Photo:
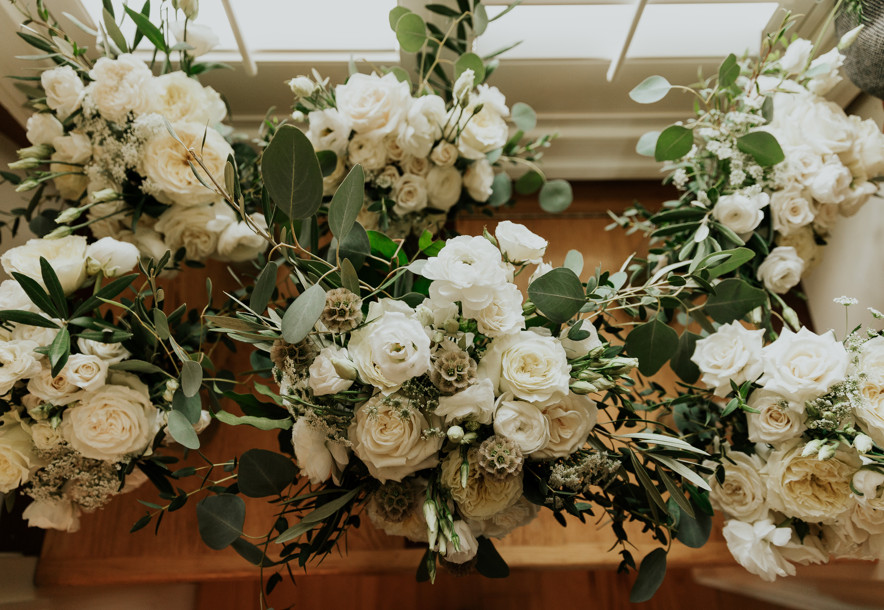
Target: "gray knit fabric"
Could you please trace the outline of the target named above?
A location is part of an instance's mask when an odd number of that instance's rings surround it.
[[[843,69],[848,78],[860,89],[876,97],[884,99],[884,0],[862,0],[862,21],[865,26],[852,46],[844,51],[846,58]],[[842,9],[837,17],[835,22],[838,35],[841,36],[858,25],[859,21],[857,13]]]

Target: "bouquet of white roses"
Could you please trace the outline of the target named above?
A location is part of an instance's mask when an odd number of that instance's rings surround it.
[[[772,582],[777,576],[795,575],[794,564],[824,563],[830,556],[879,559],[884,551],[884,378],[881,369],[884,359],[884,338],[879,331],[853,332],[841,343],[831,333],[817,334],[803,327],[797,332],[786,329],[772,342],[763,346],[764,330],[750,330],[736,322],[719,327],[716,332],[697,342],[693,358],[710,393],[685,395],[675,415],[688,439],[705,448],[718,447],[720,464],[710,494],[714,506],[725,515],[724,535],[734,556],[748,571]],[[726,406],[718,404],[718,398],[730,399]],[[838,302],[856,302],[842,297]]]
[[[196,434],[209,423],[208,413],[201,410],[202,369],[212,364],[199,350],[203,333],[198,315],[182,306],[167,314],[163,312],[164,297],[155,280],[170,256],[142,267],[145,283],[137,290],[132,284],[140,275],[127,273],[139,263],[136,246],[107,237],[87,245],[86,237],[69,236],[57,239],[36,239],[5,252],[0,259],[4,271],[14,276],[0,284],[0,480],[0,490],[10,507],[16,492],[33,500],[23,513],[32,526],[72,531],[79,528],[80,514],[101,508],[115,495],[135,488],[149,477],[167,497],[175,498],[166,465],[177,458],[153,454],[170,432],[172,438],[191,449],[199,446]],[[105,304],[122,309],[122,314],[98,311]]]
[[[619,225],[643,229],[650,235],[655,246],[647,263],[651,267],[659,261],[699,260],[722,249],[744,246],[754,253],[734,273],[767,291],[771,302],[788,311],[780,296],[796,286],[804,273],[819,261],[825,240],[838,217],[852,215],[878,190],[878,182],[884,173],[884,136],[874,121],[846,115],[839,106],[822,98],[840,79],[839,68],[844,59],[837,48],[812,60],[814,48],[811,42],[799,38],[785,45],[786,26],[766,40],[759,59],[727,57],[716,76],[690,88],[673,86],[660,76],[650,77],[632,91],[632,99],[645,104],[659,100],[671,89],[685,89],[696,97],[696,117],[643,137],[637,150],[666,162],[667,179],[681,191],[679,199],[665,203],[661,211],[652,213],[639,205],[616,219]],[[782,54],[776,49],[781,43],[786,47]]]
[[[461,13],[435,4],[426,8],[445,16],[449,23],[446,32],[400,6],[392,10],[389,21],[398,35],[403,51],[417,53],[420,82],[413,86],[403,68],[388,69],[381,75],[352,73],[345,84],[332,86],[315,71],[312,77],[299,76],[289,82],[295,97],[294,118],[307,123],[305,130],[325,167],[324,191],[329,197],[352,167],[358,164],[365,170],[366,202],[359,221],[368,229],[377,229],[393,237],[420,236],[426,229],[438,234],[447,220],[460,211],[481,207],[496,207],[512,202],[513,182],[504,170],[511,167],[524,170],[514,187],[521,195],[540,191],[540,204],[549,211],[561,211],[571,203],[571,187],[562,180],[547,181],[536,163],[553,136],[546,135],[522,143],[525,132],[534,129],[537,120],[533,110],[522,102],[510,108],[498,88],[484,84],[496,65],[495,53],[482,58],[469,51],[467,27],[477,36],[485,30],[478,18],[485,11],[480,2],[464,3]],[[442,45],[459,56],[453,61],[439,58]],[[441,67],[451,62],[455,69],[450,77]],[[511,135],[508,118],[517,128]]]
[[[87,233],[96,238],[110,237],[135,244],[144,255],[159,259],[168,249],[174,253],[174,261],[216,259],[237,262],[255,257],[264,245],[237,213],[215,195],[208,184],[223,180],[224,166],[235,151],[223,136],[230,130],[222,124],[228,109],[218,92],[199,83],[196,76],[216,66],[195,61],[217,41],[210,31],[189,21],[195,15],[190,4],[181,24],[164,19],[158,27],[149,21],[149,11],[143,14],[126,7],[122,19],[130,18],[137,26],[134,41],[125,40],[110,9],[105,9],[99,44],[104,54],[93,61],[40,4],[36,15],[19,6],[25,20],[18,35],[45,54],[33,58],[53,60],[55,66],[42,72],[27,89],[31,105],[36,111],[27,122],[27,136],[32,145],[19,151],[19,158],[10,168],[25,171],[25,178],[4,171],[4,177],[16,183],[18,191],[35,191],[28,207],[17,210],[17,224],[23,217],[37,235]],[[149,65],[133,53],[143,40],[155,47],[154,60]],[[199,148],[204,163],[199,169],[189,163],[186,148]],[[265,226],[263,215],[250,209],[252,223]],[[158,55],[164,55],[159,77],[151,72]],[[40,208],[41,204],[54,200],[62,207]],[[179,70],[172,69],[171,57],[178,54]],[[93,35],[97,33],[75,21]]]

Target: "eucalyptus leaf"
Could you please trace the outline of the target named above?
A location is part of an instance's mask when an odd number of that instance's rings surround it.
[[[630,595],[630,603],[640,603],[650,600],[663,582],[665,576],[667,555],[666,550],[662,548],[658,548],[653,550],[644,557],[640,565],[637,578],[632,588]]]
[[[764,167],[773,166],[781,162],[786,158],[780,145],[776,139],[771,133],[764,131],[753,131],[737,139],[737,146],[740,151],[752,156],[758,164]]]
[[[427,39],[425,22],[420,16],[414,13],[408,12],[400,16],[396,22],[394,27],[396,35],[402,50],[408,53],[416,53],[420,51]]]
[[[700,335],[686,330],[679,339],[677,348],[670,361],[670,366],[680,379],[686,383],[693,384],[700,378],[700,371],[698,367],[691,359],[695,349],[696,343],[700,338]]]
[[[108,367],[112,370],[118,370],[143,373],[152,374],[165,374],[165,371],[159,367],[151,363],[145,361],[134,359],[130,359],[118,363],[112,364]]]
[[[680,516],[676,533],[676,538],[686,546],[690,548],[701,548],[708,541],[712,528],[712,522],[710,516],[699,510],[694,510],[694,517],[682,512]]]
[[[198,395],[187,396],[180,387],[173,393],[172,409],[184,415],[191,425],[195,424],[199,421],[201,413],[201,401]]]
[[[316,155],[319,162],[322,175],[324,178],[332,175],[337,168],[338,160],[336,153],[330,150],[322,150],[316,151]]]
[[[539,194],[539,203],[542,209],[549,213],[558,213],[568,208],[573,201],[573,191],[569,182],[559,179],[547,181],[542,187]]]
[[[655,147],[655,160],[660,161],[677,160],[689,153],[693,145],[693,132],[685,127],[678,125],[673,125],[668,127],[661,132],[657,140]]]
[[[200,443],[192,424],[182,412],[173,410],[167,413],[167,423],[169,433],[176,442],[189,449],[194,450],[200,448]]]
[[[183,361],[181,375],[181,383],[180,387],[184,394],[188,398],[197,396],[202,385],[203,371],[202,366],[197,362],[190,359]]]
[[[723,88],[727,88],[734,84],[740,73],[740,68],[737,62],[737,57],[733,54],[729,54],[719,67],[719,87]]]
[[[513,105],[511,111],[512,119],[518,129],[524,132],[530,131],[536,127],[537,119],[536,113],[529,105],[522,102],[518,102]]]
[[[473,32],[475,36],[481,36],[486,31],[489,21],[486,9],[481,2],[476,2],[472,12],[472,22]]]
[[[532,302],[545,317],[553,322],[560,324],[567,322],[581,309],[586,302],[586,298],[583,286],[576,274],[571,269],[563,268],[558,268],[550,271],[536,279],[528,286],[528,294]]]
[[[278,271],[278,264],[272,261],[267,263],[257,278],[249,300],[249,308],[256,313],[261,314],[266,310],[270,299],[276,287],[276,283]],[[254,330],[254,328],[250,328],[247,330]]]
[[[371,253],[371,243],[368,234],[362,225],[358,222],[354,222],[351,229],[344,240],[340,244],[339,252],[341,260],[349,260],[355,269],[363,266],[366,257]]]
[[[396,6],[390,10],[388,15],[388,19],[391,29],[396,30],[396,25],[400,18],[406,14],[412,12],[408,8],[401,6]]]
[[[341,262],[341,286],[358,296],[362,293],[361,292],[358,275],[352,263],[349,258],[344,258]]]
[[[275,429],[290,430],[293,424],[292,420],[288,418],[282,419],[275,419],[251,415],[242,416],[238,416],[222,410],[215,413],[215,418],[225,424],[234,426],[241,425],[247,425],[262,430],[277,430]]]
[[[271,198],[290,219],[304,219],[313,216],[320,207],[323,193],[322,172],[312,145],[304,133],[292,125],[282,125],[264,151],[262,156],[261,169],[266,186]]]
[[[302,341],[313,329],[325,307],[326,299],[326,291],[318,284],[310,287],[297,297],[293,303],[287,309],[282,320],[282,334],[285,341],[291,344],[296,344]]]
[[[584,265],[584,259],[582,253],[577,250],[570,250],[566,255],[564,263],[564,267],[569,269],[575,273],[578,277],[581,275]]]
[[[206,545],[215,550],[220,550],[229,546],[242,535],[242,530],[245,519],[246,508],[243,499],[235,495],[229,494],[220,494],[203,498],[197,505],[196,511],[200,536]]]
[[[364,203],[365,184],[364,173],[361,165],[357,164],[349,172],[335,192],[329,207],[328,216],[328,225],[333,235],[340,241],[344,241],[353,226]]]
[[[492,207],[498,207],[507,203],[512,199],[513,186],[513,182],[509,175],[504,172],[500,172],[495,175],[492,184],[492,193],[486,203]]]
[[[638,103],[647,104],[654,103],[664,98],[671,89],[672,86],[666,78],[658,75],[654,75],[647,78],[629,92],[629,97]]]
[[[657,131],[651,131],[642,135],[637,142],[635,150],[639,155],[650,157],[655,157],[656,144],[661,132]]]
[[[477,86],[484,82],[486,69],[484,63],[480,57],[474,53],[466,53],[458,57],[455,62],[454,69],[455,79],[468,69],[474,70],[474,85]]]
[[[294,481],[297,475],[297,468],[290,458],[275,452],[262,449],[249,449],[240,458],[237,478],[240,491],[246,496],[256,498],[278,495],[289,485]]]
[[[757,307],[763,305],[767,299],[766,293],[762,290],[754,287],[744,280],[733,278],[724,280],[715,287],[715,293],[708,298],[703,309],[706,314],[717,322],[724,324],[741,318]]]
[[[670,359],[677,349],[679,337],[676,331],[658,319],[654,319],[634,328],[627,337],[625,343],[626,350],[629,355],[639,359],[638,369],[644,376],[653,376]]]
[[[533,170],[525,173],[516,180],[515,185],[516,192],[521,195],[529,195],[535,193],[544,184],[544,177],[538,172]]]

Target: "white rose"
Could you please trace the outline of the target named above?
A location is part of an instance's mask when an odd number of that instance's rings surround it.
[[[862,399],[859,404],[855,406],[854,415],[864,425],[864,429],[877,445],[884,446],[884,338],[877,337],[868,341],[862,345],[857,365],[857,369],[860,374],[860,392]]]
[[[369,75],[356,73],[350,76],[346,84],[337,86],[335,90],[336,104],[339,112],[348,119],[354,131],[361,133],[374,131],[381,135],[389,133],[397,129],[402,122],[412,100],[410,94],[408,83],[399,81],[394,74],[390,73],[380,77],[375,74]]]
[[[598,409],[596,403],[588,397],[571,393],[562,401],[543,408],[543,415],[547,419],[549,427],[549,441],[543,448],[533,453],[531,457],[541,459],[551,459],[568,457],[584,445],[590,432],[596,425],[598,418]]]
[[[344,468],[349,462],[349,456],[346,446],[342,443],[329,439],[327,433],[319,427],[310,425],[306,418],[302,417],[297,420],[292,429],[292,442],[295,452],[295,456],[302,473],[306,475],[312,484],[316,485],[324,482],[333,477],[337,481]]]
[[[467,168],[463,180],[464,185],[470,197],[480,203],[487,201],[490,197],[492,193],[492,186],[494,178],[494,171],[487,159],[482,158],[472,163]]]
[[[102,272],[105,277],[117,277],[134,269],[139,259],[139,251],[137,247],[129,243],[118,241],[110,237],[104,237],[89,245],[86,250],[87,274],[92,275]]]
[[[395,189],[396,186],[400,178],[400,173],[396,166],[392,165],[387,165],[378,173],[374,176],[373,181],[377,187],[387,189]]]
[[[309,126],[307,135],[316,150],[332,150],[340,158],[346,153],[349,142],[349,137],[352,130],[352,126],[348,119],[335,108],[311,111],[308,116]]]
[[[53,529],[71,533],[80,530],[80,509],[74,502],[64,499],[58,500],[40,500],[34,501],[25,508],[22,516],[28,523],[29,527],[37,527],[43,529]]]
[[[131,54],[121,54],[115,59],[102,57],[97,60],[89,74],[93,81],[86,89],[86,94],[100,114],[106,119],[118,123],[125,122],[131,111],[136,117],[150,109],[154,94],[152,85],[153,75],[145,63]]]
[[[767,193],[762,192],[752,195],[737,193],[721,196],[715,205],[712,213],[714,218],[738,234],[746,234],[752,232],[760,223],[765,216],[761,209],[769,204],[770,198]]]
[[[778,294],[784,294],[799,283],[806,264],[798,255],[794,247],[786,246],[778,246],[771,250],[768,255],[758,268],[757,273],[758,280],[763,282],[766,289]]]
[[[42,368],[38,359],[43,357],[33,351],[38,345],[31,341],[15,340],[0,342],[0,396],[7,394],[19,380],[26,379],[38,374]]]
[[[41,84],[46,94],[46,104],[55,111],[61,119],[65,119],[80,108],[85,92],[84,84],[74,69],[66,65],[43,72],[41,76]]]
[[[174,252],[183,247],[186,251],[187,258],[193,260],[205,260],[216,252],[219,237],[217,219],[217,212],[215,206],[205,205],[198,205],[193,207],[172,206],[162,213],[154,226],[155,230],[163,235],[166,248]]]
[[[822,252],[822,247],[817,244],[813,229],[809,226],[805,226],[793,231],[787,235],[777,235],[776,240],[777,246],[794,248],[797,255],[804,263],[804,271],[808,271],[815,267],[821,260]]]
[[[235,262],[252,260],[268,248],[267,241],[256,232],[252,225],[263,231],[267,230],[266,220],[263,214],[255,213],[249,216],[251,223],[239,220],[238,215],[225,202],[219,202],[211,206],[216,216],[205,227],[210,231],[218,234],[216,259]]]
[[[811,203],[807,198],[803,197],[800,189],[794,187],[775,192],[770,199],[770,207],[774,230],[783,235],[787,235],[813,222],[814,218],[814,212]]]
[[[496,289],[492,302],[482,310],[470,311],[470,316],[476,320],[479,332],[490,337],[500,337],[516,333],[525,327],[525,321],[522,307],[523,295],[516,285],[511,283],[506,283]]]
[[[459,153],[456,146],[447,141],[444,140],[438,143],[432,151],[429,158],[435,165],[442,167],[450,167],[455,164],[459,157]]]
[[[426,179],[429,206],[446,212],[458,202],[461,194],[463,181],[460,172],[455,168],[450,166],[446,167],[438,166],[430,169]]]
[[[87,393],[77,405],[64,410],[61,431],[66,441],[85,457],[110,462],[117,462],[129,455],[136,455],[144,451],[153,439],[158,429],[158,410],[151,403],[148,394],[123,385],[105,385],[97,391]]]
[[[68,382],[79,388],[89,392],[93,392],[104,386],[107,377],[108,369],[108,363],[96,356],[80,354],[75,354],[70,356],[65,366],[65,370],[64,374]]]
[[[717,328],[716,332],[697,342],[691,359],[699,368],[702,374],[702,381],[708,388],[713,388],[716,396],[726,396],[731,390],[730,382],[733,381],[739,385],[747,381],[755,381],[762,372],[761,358],[764,330],[748,330],[738,322],[735,321]]]
[[[823,165],[807,183],[808,191],[818,202],[826,204],[834,204],[841,203],[848,195],[853,178],[848,168],[843,165],[836,155],[827,155]]]
[[[382,137],[375,134],[371,133],[369,134],[356,134],[350,141],[348,147],[348,158],[351,165],[362,164],[364,171],[374,171],[382,169],[386,162],[387,154]]]
[[[26,126],[27,131],[26,136],[29,142],[34,145],[51,145],[56,138],[61,138],[64,134],[64,127],[52,113],[38,113],[31,115],[28,119]]]
[[[806,417],[803,405],[792,403],[775,393],[760,389],[752,393],[747,403],[749,407],[760,412],[756,413],[746,413],[749,440],[755,443],[766,443],[774,445],[799,437],[804,432]]]
[[[407,113],[405,121],[397,137],[398,146],[406,153],[418,157],[427,157],[430,153],[434,143],[442,136],[442,128],[446,120],[446,111],[444,99],[436,95],[427,95],[416,98],[412,101]]]
[[[807,93],[777,93],[774,97],[774,107],[775,115],[769,129],[783,146],[808,146],[819,155],[842,153],[852,146],[852,127],[840,106]]]
[[[458,236],[448,240],[437,256],[429,259],[420,272],[423,277],[432,280],[429,291],[431,299],[440,302],[461,302],[466,310],[473,311],[481,310],[491,304],[497,293],[497,288],[508,282],[507,271],[499,250],[484,237]]]
[[[556,338],[542,335],[532,330],[496,339],[492,342],[479,364],[478,374],[480,378],[489,378],[501,392],[510,392],[518,398],[541,406],[555,403],[569,394],[570,368],[564,348]]]
[[[57,448],[64,441],[58,429],[52,427],[52,425],[44,421],[31,425],[29,431],[35,447],[40,451],[51,451]]]
[[[719,483],[714,477],[710,484],[710,499],[715,507],[725,513],[726,517],[750,522],[765,518],[768,513],[766,498],[766,484],[760,473],[764,463],[757,455],[749,455],[739,452],[728,452],[722,462],[725,472],[724,483]]]
[[[484,104],[480,111],[473,114],[476,105],[472,103],[463,111],[463,117],[460,122],[461,131],[457,144],[459,150],[464,157],[476,160],[484,158],[485,154],[503,147],[508,138],[508,127],[505,120],[493,103]]]
[[[822,335],[818,335],[802,327],[797,334],[785,327],[776,341],[762,349],[762,354],[764,373],[758,383],[768,390],[779,394],[788,400],[801,405],[806,401],[824,395],[834,385],[845,380],[848,363],[848,356],[843,344],[837,341],[831,331]]]
[[[347,349],[334,346],[330,346],[322,349],[309,368],[309,376],[308,383],[315,396],[320,396],[337,393],[347,389],[352,385],[358,372],[350,360]]]
[[[463,390],[451,396],[440,396],[439,405],[433,413],[439,417],[443,417],[446,425],[451,425],[465,421],[474,421],[486,425],[492,423],[495,406],[494,388],[490,380],[482,379]]]
[[[396,202],[392,210],[401,217],[412,212],[417,212],[424,209],[427,205],[428,199],[426,180],[421,176],[405,173],[397,183],[394,190],[393,195],[395,202]]]
[[[779,67],[787,74],[798,74],[803,72],[808,66],[813,48],[813,43],[808,40],[799,38],[793,41],[788,47],[778,62]]]
[[[198,152],[211,177],[219,184],[224,184],[224,172],[228,156],[233,154],[232,148],[217,131],[199,123],[177,123],[172,126],[184,146],[165,130],[159,132],[147,141],[143,149],[141,159],[141,172],[149,182],[149,190],[160,202],[182,206],[192,206],[215,201],[219,196],[211,189],[205,187],[195,175],[189,164],[189,155],[185,146]],[[211,180],[200,167],[196,168],[205,184],[213,184]]]
[[[34,450],[34,445],[29,435],[18,421],[9,416],[5,416],[0,421],[0,493],[9,493],[29,481],[31,471],[40,465]]]
[[[814,455],[802,457],[803,443],[797,442],[771,452],[766,466],[768,503],[771,508],[791,517],[795,517],[812,522],[834,522],[852,506],[853,496],[850,485],[853,476],[862,465],[856,451],[839,449],[833,457],[821,461]]]
[[[539,407],[531,403],[514,399],[512,394],[504,393],[499,399],[495,413],[493,426],[495,433],[506,437],[516,443],[524,455],[529,455],[546,447],[550,440],[550,422]]]
[[[376,395],[356,410],[354,421],[349,430],[349,438],[352,443],[354,452],[367,466],[371,475],[383,483],[389,480],[398,481],[417,471],[436,466],[439,461],[439,453],[444,439],[439,435],[424,436],[423,432],[435,426],[435,418],[429,418],[420,411],[409,406],[409,402],[394,394],[390,396]]]
[[[510,262],[525,262],[540,264],[548,246],[548,241],[532,232],[523,225],[504,220],[499,222],[495,230],[495,236],[502,252]]]
[[[462,520],[455,520],[452,524],[452,528],[458,539],[458,543],[456,547],[453,541],[449,541],[446,547],[444,555],[446,561],[455,564],[463,564],[473,559],[476,555],[478,551],[478,542],[471,529],[468,523]],[[439,543],[437,540],[437,548]]]
[[[72,132],[67,135],[56,138],[52,141],[52,145],[56,150],[51,159],[55,161],[77,164],[85,164],[92,156],[92,144],[90,140],[86,135],[80,133]],[[73,171],[80,171],[75,168]]]
[[[845,197],[838,207],[839,215],[847,217],[852,216],[864,206],[872,196],[877,194],[879,190],[879,185],[875,182],[862,182],[854,181],[851,187],[849,188]]]
[[[586,356],[589,352],[603,344],[593,323],[587,319],[582,319],[575,324],[581,332],[587,332],[588,336],[580,340],[573,340],[568,338],[568,334],[570,329],[563,331],[559,338],[560,342],[565,350],[566,354],[569,359],[574,359]]]
[[[13,279],[9,280],[3,280],[0,284],[0,310],[19,310],[28,311],[36,313],[40,311],[27,295],[24,290],[16,280]]]
[[[63,369],[57,376],[51,375],[51,366],[45,365],[29,379],[27,389],[33,395],[44,401],[57,406],[67,405],[82,398],[83,392],[81,388],[74,384],[68,375],[68,368]]]
[[[535,519],[539,511],[539,506],[529,501],[523,496],[516,503],[484,520],[468,520],[472,531],[477,535],[502,539],[518,528],[528,524]]]
[[[300,75],[287,82],[296,100],[312,96],[318,90],[318,85],[309,77],[302,75]]]
[[[400,162],[404,174],[413,174],[422,177],[426,177],[428,174],[431,167],[429,160],[425,157],[416,157],[412,155],[405,155]]]
[[[790,145],[784,144],[782,148],[784,152],[785,159],[777,168],[781,175],[781,179],[784,185],[796,182],[803,186],[807,185],[821,168],[823,163],[823,156],[812,147],[806,144]]]
[[[463,460],[459,451],[451,451],[441,465],[440,483],[448,489],[457,506],[461,515],[466,519],[478,521],[488,519],[517,503],[523,494],[522,473],[502,479],[498,479],[488,474],[479,464],[478,448],[472,447],[467,454],[468,472],[466,488],[461,485],[461,468]]]
[[[853,174],[860,179],[869,180],[884,173],[884,135],[875,121],[871,119],[862,120],[859,116],[853,115],[849,117],[854,133],[853,145],[840,155],[844,164],[848,166]]]
[[[210,87],[204,87],[196,80],[179,71],[175,71],[159,76],[154,80],[153,85],[155,91],[150,111],[159,114],[171,123],[188,122],[199,123],[204,127],[208,125],[215,125],[223,121],[226,115],[226,106],[218,93]]]
[[[726,521],[723,532],[729,550],[737,562],[749,572],[758,576],[768,582],[773,582],[778,577],[793,576],[796,572],[795,567],[782,556],[782,548],[791,540],[792,530],[788,527],[777,527],[769,518],[751,523],[734,520]]]
[[[184,25],[179,23],[173,23],[170,28],[173,35],[178,43],[185,43],[194,48],[185,51],[193,57],[198,57],[206,54],[218,45],[220,41],[218,37],[210,27],[200,24],[188,23],[185,31]]]
[[[350,355],[363,381],[379,388],[386,393],[392,392],[409,379],[426,373],[430,367],[430,340],[420,322],[416,319],[414,310],[405,304],[391,299],[383,299],[371,303],[366,319],[368,323],[352,332],[348,347]]]
[[[47,328],[22,324],[15,324],[11,333],[7,339],[30,341],[34,343],[39,347],[45,347],[50,345],[54,340],[59,332],[59,328]],[[61,326],[61,320],[57,319],[52,319],[42,313],[41,316],[52,321]]]
[[[0,263],[7,274],[20,273],[29,277],[44,287],[40,265],[40,257],[45,258],[54,270],[65,293],[69,294],[81,286],[86,278],[85,266],[87,245],[86,238],[72,235],[57,239],[31,239],[24,245],[9,249],[0,258]]]
[[[815,74],[807,84],[807,88],[816,95],[824,95],[831,91],[842,79],[840,75],[840,67],[843,65],[845,58],[836,47],[828,52],[818,57],[811,62],[807,72]],[[821,72],[815,72],[815,70],[824,70]]]

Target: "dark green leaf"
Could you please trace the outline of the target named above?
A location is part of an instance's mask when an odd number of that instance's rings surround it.
[[[160,29],[156,26],[144,15],[134,10],[127,6],[124,6],[126,12],[135,23],[138,30],[153,44],[155,48],[163,52],[168,50],[163,34]]]
[[[723,88],[727,88],[734,84],[740,73],[740,68],[737,62],[736,56],[734,54],[730,54],[721,64],[719,70],[719,87]]]
[[[564,180],[558,179],[547,181],[541,188],[539,195],[539,202],[542,209],[549,213],[558,213],[568,208],[573,200],[573,192],[570,183]]]
[[[271,261],[264,268],[258,276],[256,280],[254,288],[250,296],[249,307],[253,311],[259,314],[263,314],[275,289],[278,271],[278,263]]]
[[[261,168],[267,189],[272,199],[290,219],[304,219],[313,216],[321,205],[323,186],[320,165],[309,139],[296,127],[284,124],[276,133],[263,153]]]
[[[311,332],[325,307],[326,299],[326,292],[320,285],[313,285],[297,297],[293,303],[287,309],[282,320],[282,334],[286,342],[293,344],[299,343]]]
[[[241,536],[245,518],[246,507],[242,498],[229,494],[221,494],[207,497],[199,502],[196,509],[200,536],[206,545],[215,550],[221,550],[230,545]]]
[[[686,155],[691,149],[693,145],[693,133],[691,130],[679,125],[672,125],[659,134],[655,147],[655,159],[658,161],[677,160]]]
[[[138,276],[137,274],[132,274],[116,278],[101,288],[96,294],[91,296],[80,304],[73,313],[71,317],[77,317],[91,312],[103,303],[102,299],[112,299],[117,296],[130,286]]]
[[[663,582],[665,576],[667,555],[666,550],[662,548],[656,548],[645,556],[640,565],[637,578],[632,588],[630,595],[630,603],[640,603],[650,600]]]
[[[752,156],[759,165],[766,167],[776,165],[784,160],[785,156],[777,140],[771,133],[764,131],[757,131],[746,134],[737,140],[737,146],[739,150]]]
[[[700,371],[697,366],[691,359],[695,349],[696,342],[700,339],[700,335],[686,330],[679,339],[677,348],[670,361],[670,366],[682,381],[691,384],[695,383],[700,376]]]
[[[636,327],[630,332],[625,341],[625,345],[628,355],[639,359],[639,371],[646,376],[654,375],[670,358],[677,349],[679,340],[678,333],[660,320],[655,319]]]
[[[16,272],[12,272],[12,276],[17,281],[31,301],[42,310],[54,318],[61,318],[62,314],[56,308],[49,296],[40,284],[28,276]]]
[[[0,321],[7,322],[12,322],[46,328],[60,328],[58,324],[47,318],[39,314],[31,312],[18,310],[6,310],[0,312]]]
[[[538,172],[533,170],[524,174],[516,180],[515,185],[516,192],[522,195],[529,195],[534,193],[544,185],[544,177]]]
[[[240,537],[233,541],[230,546],[242,557],[252,565],[268,567],[274,564],[264,553],[260,548],[244,538]]]
[[[371,253],[371,244],[368,234],[359,222],[354,222],[351,229],[344,240],[340,244],[339,252],[341,260],[349,259],[355,269],[363,266],[366,257]]]
[[[152,374],[161,373],[165,373],[165,371],[159,367],[149,362],[138,360],[127,360],[110,365],[109,368],[113,370],[119,370]]]
[[[171,334],[167,317],[163,311],[159,309],[154,309],[152,313],[155,329],[160,340],[165,341],[170,338]]]
[[[333,174],[337,168],[337,164],[338,160],[335,152],[328,150],[322,150],[315,152],[320,165],[321,172],[323,177],[327,177]]]
[[[201,413],[201,408],[202,404],[199,395],[186,396],[182,388],[178,388],[173,394],[172,409],[184,415],[191,425],[196,424],[199,420]]]
[[[246,496],[256,498],[278,495],[289,485],[294,481],[297,475],[297,469],[291,459],[278,453],[261,449],[250,449],[243,454],[240,459],[238,473],[238,482],[240,491]]]
[[[510,574],[510,569],[498,552],[491,541],[483,536],[478,537],[478,548],[476,560],[476,568],[479,573],[487,578],[507,578]]]
[[[202,383],[203,373],[202,367],[198,362],[191,360],[185,360],[182,365],[181,378],[181,382],[180,387],[186,397],[194,397],[198,395]]]
[[[116,45],[118,49],[124,53],[128,53],[129,49],[125,39],[119,27],[116,23],[113,15],[107,10],[107,9],[103,9],[103,18],[105,29],[112,42]]]
[[[556,268],[538,278],[528,286],[528,292],[530,300],[544,316],[553,322],[561,324],[566,322],[574,316],[587,302],[582,283],[572,270],[565,268]]]
[[[248,425],[261,430],[270,430],[279,429],[286,430],[291,429],[293,422],[290,418],[280,419],[275,419],[264,417],[245,415],[247,416],[237,416],[225,411],[219,411],[213,415],[218,420],[225,424],[234,426],[239,425]]]
[[[748,248],[737,248],[735,249],[722,251],[715,254],[730,254],[730,256],[725,260],[708,268],[707,271],[709,274],[710,278],[716,278],[735,270],[755,257],[755,252]]]
[[[724,280],[715,287],[715,293],[709,297],[704,306],[705,313],[717,322],[724,324],[741,318],[757,307],[763,305],[767,300],[766,294],[763,290],[753,287],[744,280],[734,278]]]
[[[406,14],[411,12],[407,7],[397,6],[389,11],[388,19],[391,29],[396,30],[396,25],[399,19]]]
[[[53,377],[57,376],[65,366],[70,355],[70,335],[67,328],[63,327],[56,335],[48,350],[48,354],[51,366],[51,373]]]
[[[40,261],[42,279],[50,298],[58,311],[62,313],[61,317],[66,318],[68,313],[67,301],[65,293],[57,276],[54,270],[47,260],[41,256]]]
[[[182,412],[173,410],[167,413],[167,418],[168,430],[173,439],[181,445],[190,449],[198,449],[200,445],[198,437],[191,423],[188,419]]]
[[[682,512],[680,516],[676,533],[676,538],[690,548],[701,548],[708,540],[711,533],[712,526],[712,522],[709,516],[700,510],[694,509],[694,517]]]
[[[356,295],[360,295],[361,291],[358,276],[353,264],[352,263],[349,258],[344,258],[341,262],[341,285],[348,290]]]
[[[337,189],[329,205],[328,218],[328,225],[333,235],[340,241],[345,240],[353,226],[364,202],[365,192],[365,184],[364,173],[361,165],[357,164],[353,167]]]

